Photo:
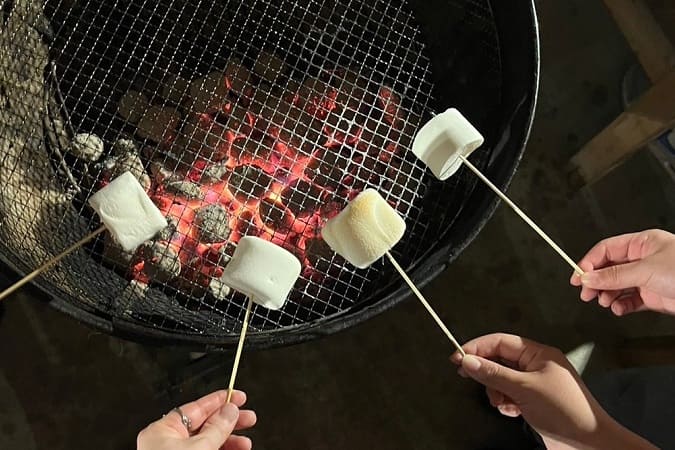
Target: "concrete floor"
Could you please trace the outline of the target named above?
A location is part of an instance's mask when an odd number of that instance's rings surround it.
[[[348,331],[318,341],[287,348],[245,354],[240,371],[239,386],[250,393],[250,405],[258,411],[259,423],[251,433],[256,449],[460,449],[503,448],[523,448],[518,436],[519,423],[503,419],[489,408],[479,387],[456,376],[447,359],[452,349],[417,302],[412,300]],[[99,334],[50,309],[29,286],[7,301],[0,325],[0,449],[132,449],[137,431],[174,405],[227,384],[229,363],[209,374],[175,384],[176,369],[189,359],[184,350],[148,348]],[[594,242],[609,235],[652,227],[674,229],[675,211],[674,187],[648,152],[642,152],[594,186],[572,195],[563,193],[564,175],[560,168],[582,144],[620,112],[620,78],[635,60],[599,0],[538,1],[542,42],[542,80],[537,117],[528,150],[509,193],[575,257],[580,257]],[[674,334],[675,320],[648,314],[618,319],[595,305],[582,304],[568,282],[570,269],[511,212],[502,206],[476,240],[444,274],[424,289],[443,317],[462,339],[494,331],[514,332],[570,350],[585,342],[597,343],[588,371],[593,374],[618,365],[611,350],[623,338]],[[166,390],[172,382],[178,389]]]

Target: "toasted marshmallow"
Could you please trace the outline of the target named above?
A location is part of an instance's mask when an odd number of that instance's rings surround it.
[[[366,268],[390,250],[402,237],[406,228],[405,222],[399,215],[375,189],[366,189],[350,202],[338,215],[327,221],[322,230],[322,236],[326,243],[336,252],[358,268]]]
[[[260,238],[251,236],[241,238],[231,259],[225,268],[220,279],[228,286],[246,295],[255,303],[272,310],[278,310],[283,306],[292,288],[300,275],[301,265],[298,259],[288,251],[270,242]]]
[[[136,178],[128,171],[123,173],[90,197],[88,201],[90,205],[97,213],[109,232],[125,251],[132,252],[141,244],[152,237],[158,232],[167,226],[166,219],[148,196]]]
[[[412,152],[427,165],[435,176],[441,180],[445,180],[454,174],[460,167],[462,162],[459,156],[467,157],[475,150],[483,144],[484,138],[476,129],[458,110],[451,108],[433,118],[419,130],[413,141]]]

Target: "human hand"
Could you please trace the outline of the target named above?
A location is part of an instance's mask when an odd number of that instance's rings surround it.
[[[620,316],[639,311],[648,310],[675,315],[675,235],[662,230],[647,230],[641,232],[622,235],[599,241],[584,257],[578,264],[586,273],[581,277],[575,273],[570,280],[572,285],[581,287],[580,298],[586,302],[596,298],[601,306],[610,308],[615,315]]]
[[[599,448],[650,449],[654,447],[621,426],[610,417],[596,401],[565,356],[560,350],[513,335],[503,334],[490,334],[470,341],[462,346],[467,355],[463,358],[458,352],[450,358],[454,363],[460,365],[459,374],[471,378],[486,386],[486,390],[490,403],[506,416],[513,417],[522,416],[543,438],[548,449],[587,448],[592,449]],[[500,360],[504,365],[492,360]]]
[[[257,421],[254,411],[238,409],[246,403],[246,394],[241,391],[233,391],[231,403],[226,403],[227,397],[227,390],[222,390],[214,392],[199,399],[181,406],[180,410],[190,419],[192,435],[183,423],[179,413],[172,411],[160,419],[152,423],[140,432],[137,438],[137,450],[248,450],[252,448],[252,444],[249,438],[231,434],[235,430],[240,430],[252,427]]]

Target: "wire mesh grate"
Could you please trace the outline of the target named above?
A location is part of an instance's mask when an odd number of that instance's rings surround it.
[[[302,234],[312,227],[310,212],[343,206],[355,192],[374,186],[405,216],[409,232],[394,252],[408,268],[425,256],[458,216],[476,181],[462,173],[447,183],[436,183],[408,150],[418,126],[441,107],[470,105],[472,94],[495,103],[499,98],[499,47],[488,1],[448,1],[449,13],[458,13],[451,31],[456,38],[455,56],[477,51],[485,54],[470,66],[424,44],[437,39],[414,18],[430,15],[424,3],[380,1],[185,2],[176,0],[98,2],[91,0],[48,0],[41,6],[15,7],[6,19],[27,36],[35,36],[37,23],[47,23],[41,40],[5,42],[16,54],[47,52],[36,63],[32,82],[37,93],[34,104],[0,123],[5,136],[15,126],[21,134],[42,136],[44,143],[23,146],[5,155],[0,163],[2,255],[25,272],[98,225],[85,201],[118,164],[138,171],[163,197],[181,198],[172,233],[203,237],[213,230],[195,220],[189,197],[195,188],[218,203],[224,192],[204,188],[203,179],[221,176],[238,207],[227,232],[260,233],[306,258],[313,271],[305,271],[285,307],[278,312],[255,307],[251,320],[250,333],[285,331],[337,317],[359,305],[371,304],[397,281],[392,269],[380,261],[367,270],[356,271],[323,246],[320,237]],[[128,260],[126,266],[107,263],[105,237],[67,259],[37,282],[47,291],[109,320],[129,320],[148,328],[183,335],[230,336],[235,334],[243,316],[244,298],[234,293],[215,299],[200,277],[181,274],[172,282],[134,278],[131,267],[138,256],[117,255]],[[73,154],[68,145],[74,133],[90,133],[102,137],[105,151],[94,160]],[[333,88],[345,107],[310,117],[293,102],[309,104],[311,95],[328,92]],[[227,164],[218,153],[229,132],[241,134],[227,150],[247,155],[246,164]],[[210,267],[232,254],[236,242],[208,246],[198,242],[212,260],[202,262]],[[172,246],[171,239],[154,254],[160,262],[173,258],[184,266],[185,248]],[[386,158],[358,147],[355,142],[401,149]],[[489,101],[469,115],[479,124],[491,113]],[[448,86],[438,87],[435,77],[447,69],[455,70]],[[467,78],[476,75],[490,82],[463,92]],[[265,133],[255,133],[260,125],[275,126],[276,142],[267,142]],[[130,141],[135,153],[132,158],[116,150],[121,138]],[[279,143],[282,139],[298,150],[278,158]],[[144,120],[172,125],[147,131],[140,123]],[[295,218],[293,233],[282,230],[287,216]],[[477,152],[477,165],[485,164],[490,149]],[[218,81],[223,73],[230,84],[224,89]],[[3,71],[20,71],[16,61]],[[258,208],[253,216],[245,207],[252,203]],[[189,233],[180,227],[190,221]],[[254,111],[256,124],[247,122]],[[190,269],[201,269],[190,259]]]

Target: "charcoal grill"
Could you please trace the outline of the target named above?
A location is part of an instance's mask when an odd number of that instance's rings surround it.
[[[496,208],[496,199],[464,169],[447,182],[438,182],[408,150],[417,127],[446,107],[457,107],[485,134],[486,144],[471,158],[498,186],[506,187],[521,157],[533,117],[538,81],[538,36],[533,2],[474,0],[422,1],[175,1],[20,0],[3,3],[2,80],[4,106],[0,126],[4,154],[0,162],[0,256],[17,271],[24,274],[99,225],[86,203],[86,198],[116,172],[110,161],[120,162],[120,144],[136,146],[138,154],[125,160],[171,217],[172,229],[127,259],[128,265],[113,264],[104,237],[69,257],[34,283],[50,297],[52,306],[95,328],[135,340],[181,343],[210,348],[225,348],[237,341],[245,299],[234,293],[214,293],[210,284],[242,234],[259,234],[298,254],[305,267],[300,281],[282,311],[253,308],[247,343],[258,347],[290,344],[332,333],[362,321],[405,299],[410,293],[384,260],[365,270],[355,270],[320,243],[320,222],[338,210],[361,188],[376,187],[406,219],[408,231],[393,253],[421,286],[440,273],[472,240]],[[104,154],[95,161],[73,154],[68,144],[75,133],[94,133],[104,141]],[[288,103],[322,123],[318,129],[294,117],[291,127],[269,129],[290,116]],[[121,113],[120,101],[131,91],[141,92],[149,104]],[[148,122],[169,124],[159,130],[142,131],[139,119],[155,107]],[[202,230],[212,217],[229,217],[226,228]],[[305,94],[308,80],[324,88]],[[211,209],[195,220],[195,211],[207,203]],[[226,191],[229,196],[222,209],[216,206]],[[209,96],[196,99],[196,92],[210,89]],[[254,131],[261,122],[268,128]]]

